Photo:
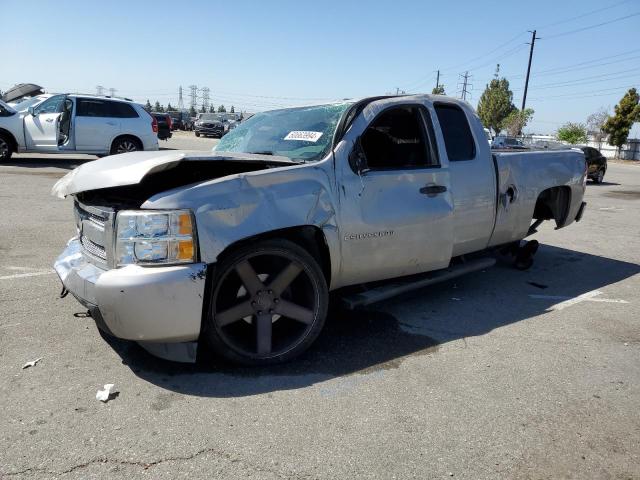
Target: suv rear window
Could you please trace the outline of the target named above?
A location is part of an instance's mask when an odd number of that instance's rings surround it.
[[[435,103],[435,108],[442,132],[444,138],[447,155],[450,161],[460,161],[475,159],[475,143],[465,114],[458,106],[450,104]]]
[[[120,102],[114,102],[106,100],[96,99],[78,98],[77,116],[94,117],[119,118],[137,118],[138,114],[132,106],[126,103]]]

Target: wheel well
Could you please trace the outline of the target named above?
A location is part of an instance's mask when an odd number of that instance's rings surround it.
[[[263,240],[276,238],[289,240],[303,248],[316,259],[322,270],[328,286],[330,284],[331,276],[331,261],[329,248],[324,235],[321,229],[315,226],[307,225],[276,230],[260,234],[240,240],[228,246],[218,257],[219,258],[225,255],[229,252],[241,246]]]
[[[116,142],[121,139],[128,138],[136,142],[140,148],[141,149],[143,149],[143,144],[141,140],[137,137],[134,135],[129,134],[125,134],[123,135],[119,135],[113,139],[113,140],[110,147],[110,151],[113,149]]]
[[[570,205],[571,195],[571,191],[570,187],[564,186],[550,188],[542,191],[539,195],[535,205],[533,218],[539,220],[555,220],[558,229],[565,224],[568,216]]]
[[[7,130],[0,128],[0,135],[4,137],[9,143],[13,151],[16,152],[18,148],[17,142],[15,138],[12,133]]]

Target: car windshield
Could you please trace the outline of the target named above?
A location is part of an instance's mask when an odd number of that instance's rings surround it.
[[[30,97],[23,99],[18,103],[14,104],[13,109],[19,112],[25,111],[31,106],[33,106],[45,100],[51,96],[38,96],[36,97]]]
[[[200,121],[219,121],[221,120],[219,116],[216,114],[208,113],[210,114],[201,114],[199,118]]]
[[[351,103],[333,104],[277,110],[255,114],[249,119],[241,123],[226,135],[213,150],[217,152],[229,152],[252,153],[284,156],[297,161],[312,161],[321,159],[330,147],[338,122]]]

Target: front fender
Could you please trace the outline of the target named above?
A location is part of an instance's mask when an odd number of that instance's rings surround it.
[[[195,213],[201,261],[208,263],[215,263],[219,255],[229,246],[241,240],[277,230],[302,226],[315,226],[323,231],[330,251],[332,272],[339,272],[339,250],[340,246],[338,226],[336,222],[336,204],[330,177],[332,170],[330,160],[311,165],[311,164],[238,174],[158,194],[146,201],[141,208],[161,209],[170,208],[189,208]]]

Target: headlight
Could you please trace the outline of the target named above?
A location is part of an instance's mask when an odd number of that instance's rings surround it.
[[[171,264],[192,263],[196,261],[196,255],[194,239],[194,224],[191,212],[186,210],[164,211],[125,211],[118,212],[117,219],[116,250],[115,254],[117,266],[132,264]]]

